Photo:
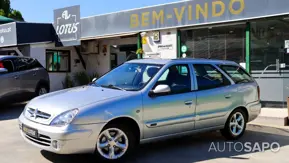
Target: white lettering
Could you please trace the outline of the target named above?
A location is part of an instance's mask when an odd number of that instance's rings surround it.
[[[217,150],[215,146],[214,142],[212,142],[210,148],[208,152],[211,152],[209,151],[214,150],[216,153],[217,151]]]
[[[252,150],[251,143],[249,142],[247,142],[243,145],[245,146],[245,150],[243,151],[247,152],[251,152]]]
[[[279,151],[280,149],[280,144],[276,142],[273,142],[270,147],[272,152],[276,152],[275,153]],[[278,147],[276,148],[272,147],[275,145]]]
[[[263,144],[262,142],[262,152],[263,152],[268,149],[269,149],[270,145],[268,142],[264,142]]]
[[[56,32],[58,35],[69,34],[73,34],[77,32],[78,30],[78,25],[81,23],[74,23],[72,24],[64,24],[60,26],[57,26],[56,28]]]
[[[260,143],[255,143],[252,151],[250,152],[261,152],[261,148],[259,144]]]
[[[74,23],[73,26],[73,33],[76,33],[78,30],[78,25],[81,23]]]
[[[243,149],[243,144],[240,142],[238,142],[234,144],[234,150],[238,152],[241,152]],[[240,144],[241,147],[240,150],[237,150],[236,146],[238,145],[236,144]]]
[[[11,32],[11,27],[7,28],[4,28],[0,29],[0,34],[4,33],[8,33]]]

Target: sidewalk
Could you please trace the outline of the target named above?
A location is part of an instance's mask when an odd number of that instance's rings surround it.
[[[289,126],[285,126],[285,122],[287,118],[288,120],[288,112],[287,108],[262,108],[261,113],[258,118],[253,121],[247,124],[254,126],[264,126],[269,127],[282,129],[288,131],[289,131]]]

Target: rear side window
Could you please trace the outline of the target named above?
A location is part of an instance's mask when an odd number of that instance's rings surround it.
[[[33,58],[29,58],[27,61],[27,65],[28,69],[40,68],[44,68],[43,67],[37,60]]]
[[[229,85],[231,84],[229,80],[220,72],[213,66],[209,64],[195,64],[193,65],[195,72],[199,90],[203,90],[212,89]]]
[[[32,58],[17,58],[14,60],[15,68],[16,66],[16,71],[23,71],[32,69],[37,68],[41,68],[43,67],[36,59]]]
[[[220,65],[219,67],[229,75],[236,84],[241,83],[245,83],[252,82],[253,80],[249,74],[241,68],[239,66],[225,65]]]

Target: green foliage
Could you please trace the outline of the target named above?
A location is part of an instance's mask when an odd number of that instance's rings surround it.
[[[136,52],[136,54],[143,54],[143,49],[139,48]]]
[[[64,89],[74,87],[74,83],[70,76],[68,75],[66,75],[65,79],[62,83]]]
[[[69,75],[66,75],[66,77],[64,81],[62,82],[63,86],[63,88],[70,88],[76,86],[81,86],[89,84],[94,78],[98,78],[99,77],[97,73],[94,73],[91,75],[88,74],[84,71],[80,72],[77,72],[72,75],[73,76],[73,80]]]
[[[14,19],[14,20],[23,21],[24,21],[24,19],[20,11],[16,10],[12,8],[11,8],[10,4],[10,0],[0,0],[0,15],[3,16]]]
[[[85,72],[77,72],[72,76],[74,76],[74,80],[76,83],[76,84],[80,86],[85,85],[90,83],[90,79],[89,75]]]
[[[16,20],[22,20],[23,22],[24,19],[20,11],[12,9],[10,13],[9,12],[8,17],[13,19]]]

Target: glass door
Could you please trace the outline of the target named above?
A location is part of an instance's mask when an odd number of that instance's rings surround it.
[[[265,19],[251,23],[251,47],[250,64],[251,72],[257,81],[260,86],[261,90],[261,99],[265,105],[267,105],[270,107],[276,107],[287,108],[287,99],[289,96],[289,55],[284,47],[285,41],[289,39],[289,21],[283,17],[278,18],[270,19]]]

